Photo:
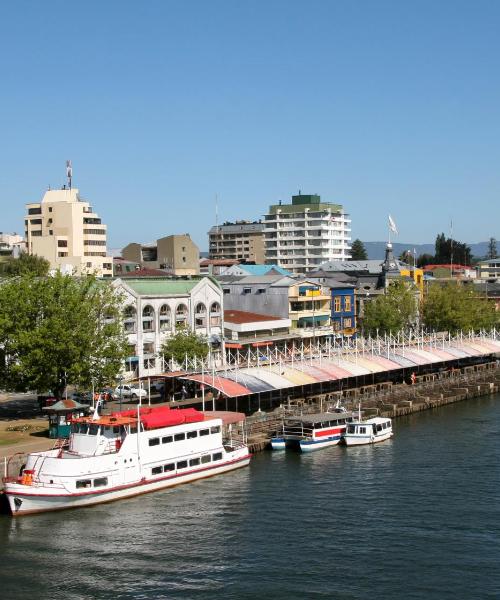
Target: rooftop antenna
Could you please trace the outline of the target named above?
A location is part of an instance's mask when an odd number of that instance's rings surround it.
[[[71,160],[67,160],[66,163],[66,173],[68,181],[68,186],[71,191],[72,187],[72,165]]]
[[[219,233],[218,218],[218,195],[216,192],[215,197],[215,224],[217,233]]]

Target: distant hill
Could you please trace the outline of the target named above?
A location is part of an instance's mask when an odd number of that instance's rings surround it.
[[[430,254],[434,254],[435,250],[434,244],[425,244],[397,243],[393,242],[393,249],[395,256],[400,256],[404,251],[416,249],[417,255],[418,256],[425,253]],[[367,252],[369,259],[383,259],[385,255],[386,242],[363,242]],[[469,244],[473,256],[477,258],[483,257],[487,254],[488,248],[488,242],[481,242],[474,244]],[[500,249],[500,239],[497,243],[498,248]]]

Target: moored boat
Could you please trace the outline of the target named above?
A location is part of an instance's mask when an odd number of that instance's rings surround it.
[[[4,489],[12,514],[19,515],[92,505],[146,493],[222,473],[248,465],[250,457],[246,443],[223,439],[223,419],[207,417],[195,409],[172,409],[165,407],[145,407],[104,416],[85,417],[74,419],[68,446],[30,454],[18,477],[4,477]]]
[[[302,415],[288,418],[284,420],[282,432],[271,439],[271,445],[274,450],[279,450],[287,448],[295,448],[299,449],[303,452],[307,452],[339,444],[345,432],[347,424],[352,421],[352,413],[343,410],[338,412],[328,412]]]
[[[391,418],[375,417],[364,421],[360,419],[349,424],[344,435],[344,443],[348,446],[370,444],[382,441],[389,439],[393,435],[392,426]]]

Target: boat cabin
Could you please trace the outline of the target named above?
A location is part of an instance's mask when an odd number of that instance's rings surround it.
[[[313,438],[317,435],[329,430],[339,428],[344,428],[346,424],[352,421],[353,416],[351,412],[338,412],[334,413],[325,413],[309,414],[291,418],[285,421],[283,429],[283,433],[285,437],[309,438]]]

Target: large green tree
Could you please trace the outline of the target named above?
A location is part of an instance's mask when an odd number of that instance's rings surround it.
[[[437,235],[435,245],[435,255],[434,259],[436,264],[452,264],[470,265],[472,257],[470,248],[467,244],[459,242],[451,238],[446,238],[444,233]]]
[[[195,358],[205,358],[208,353],[208,346],[206,338],[198,336],[194,333],[187,330],[182,330],[164,342],[161,351],[167,360],[173,358],[179,364],[184,363],[186,357],[191,360]]]
[[[121,300],[109,283],[100,282],[92,276],[77,278],[57,273],[52,277],[35,277],[28,275],[5,281],[0,286],[0,380],[5,389],[21,391],[31,390],[44,391],[51,390],[59,399],[63,395],[66,383],[89,388],[92,382],[98,387],[111,382],[120,370],[127,353],[121,321]]]
[[[365,304],[362,322],[362,326],[364,333],[373,335],[399,331],[408,329],[416,324],[418,313],[418,303],[415,288],[406,282],[400,281],[393,281],[388,287],[385,294],[378,296]]]
[[[437,331],[448,331],[454,333],[461,330],[465,331],[485,329],[489,329],[498,323],[498,315],[495,310],[494,302],[479,294],[473,287],[465,286],[454,283],[449,283],[443,286],[438,283],[433,283],[428,289],[422,307],[422,321],[426,328]]]
[[[368,256],[364,245],[362,241],[358,239],[353,241],[351,248],[351,260],[355,261],[360,260],[367,260]]]
[[[25,253],[21,253],[18,258],[10,257],[0,264],[0,276],[9,277],[27,275],[47,276],[51,264],[44,258],[36,255],[32,255]]]

